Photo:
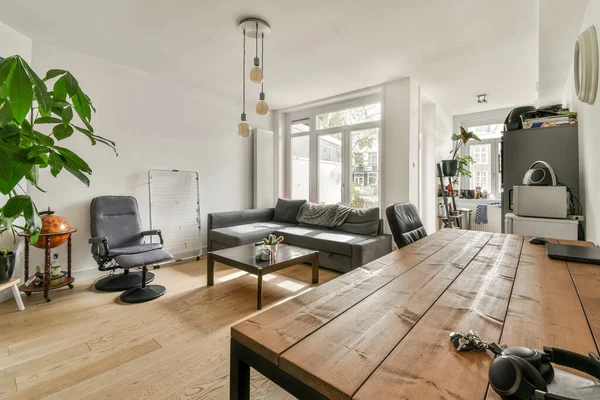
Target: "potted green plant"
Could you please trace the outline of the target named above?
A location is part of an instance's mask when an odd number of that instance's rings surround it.
[[[87,186],[92,170],[85,161],[61,143],[68,138],[76,131],[86,136],[90,141],[92,146],[101,143],[115,150],[115,143],[95,134],[91,122],[92,115],[95,110],[89,97],[84,92],[75,77],[66,70],[55,69],[48,71],[43,80],[38,76],[24,59],[17,55],[0,60],[0,193],[9,197],[5,204],[0,207],[0,234],[10,230],[14,235],[19,230],[31,235],[31,243],[38,241],[41,228],[41,220],[36,206],[31,198],[19,183],[24,178],[33,186],[41,190],[38,185],[39,169],[50,168],[51,174],[55,177],[66,170]],[[53,80],[51,88],[46,85]],[[19,223],[19,218],[23,218],[24,223]]]
[[[10,251],[6,248],[0,248],[0,284],[9,281],[12,277],[14,271],[15,261],[15,253],[12,251]]]
[[[283,241],[284,240],[283,236],[276,237],[274,234],[270,234],[268,237],[263,239],[263,241],[264,245],[269,247],[270,251],[272,257],[275,257],[277,249],[277,245]]]
[[[456,186],[459,182],[459,178],[464,176],[465,177],[472,177],[472,174],[470,170],[470,165],[474,163],[474,159],[470,156],[457,156],[456,159],[459,163],[455,178],[452,182]]]
[[[462,146],[466,144],[471,139],[479,141],[481,139],[472,132],[468,132],[462,127],[460,127],[460,134],[452,134],[451,138],[453,142],[453,147],[450,153],[451,157],[447,160],[442,160],[442,174],[446,177],[456,177],[459,169],[460,161],[457,157],[460,157],[458,153]]]

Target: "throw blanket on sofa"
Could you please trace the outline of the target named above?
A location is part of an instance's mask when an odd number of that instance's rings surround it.
[[[303,204],[298,214],[297,218],[300,224],[314,225],[329,228],[334,228],[343,224],[351,211],[351,208],[340,205],[322,205],[310,203]]]

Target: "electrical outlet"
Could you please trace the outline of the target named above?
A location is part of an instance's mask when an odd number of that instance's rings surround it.
[[[584,216],[582,215],[568,215],[567,219],[578,221],[584,221]]]

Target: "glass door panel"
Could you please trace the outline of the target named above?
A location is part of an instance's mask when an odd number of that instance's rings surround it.
[[[491,194],[493,188],[492,183],[492,164],[491,143],[484,144],[470,144],[469,155],[473,158],[474,162],[470,167],[472,175],[471,180],[471,185],[470,189],[475,190],[479,187],[482,192],[486,191]]]
[[[318,135],[318,204],[342,204],[342,178],[343,142],[342,133],[333,133],[335,134]]]
[[[373,128],[364,130],[350,132],[350,186],[351,190],[350,197],[350,205],[355,208],[369,208],[379,206],[379,167],[380,163],[379,148],[379,128]]]
[[[302,136],[292,136],[291,141],[291,147],[292,163],[291,168],[292,172],[291,177],[291,199],[309,199],[309,135],[304,135]]]

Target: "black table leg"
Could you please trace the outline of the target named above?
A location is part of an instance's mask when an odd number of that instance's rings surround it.
[[[262,309],[262,301],[263,281],[263,272],[262,268],[259,268],[257,272],[258,283],[257,294],[257,308],[258,310]]]
[[[316,253],[313,258],[312,265],[312,284],[318,284],[319,280],[319,257],[318,253]]]
[[[237,343],[232,338],[231,342],[230,357],[230,400],[250,400],[250,366],[243,361],[240,357],[239,351]]]
[[[207,286],[213,286],[214,284],[214,261],[211,253],[207,253]]]

